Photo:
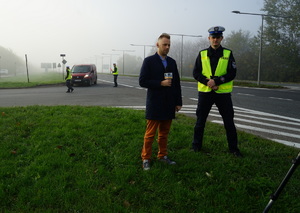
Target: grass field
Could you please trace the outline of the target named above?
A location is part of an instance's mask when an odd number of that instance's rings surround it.
[[[10,77],[1,76],[0,81],[0,88],[18,88],[31,87],[48,84],[58,84],[66,82],[64,81],[62,73],[52,72],[44,73],[46,72],[41,72],[39,73],[35,73],[27,75],[10,76]],[[28,83],[28,79],[29,77],[29,81]]]
[[[242,132],[238,132],[241,150],[244,156],[241,160],[228,153],[225,134],[223,126],[207,122],[204,141],[204,151],[196,154],[190,150],[195,119],[179,114],[173,123],[169,139],[169,156],[178,163],[171,166],[162,164],[156,160],[157,144],[153,144],[154,151],[151,170],[143,171],[140,155],[145,127],[144,112],[124,109],[97,107],[63,106],[46,107],[38,106],[20,107],[0,108],[0,154],[1,158],[0,183],[0,212],[7,212],[181,212],[195,212],[212,213],[227,212],[231,213],[250,212],[262,212],[269,200],[270,194],[274,193],[292,164],[292,159],[296,157],[299,150],[279,144]],[[284,212],[295,213],[300,211],[299,194],[300,182],[299,171],[296,171],[269,212]]]

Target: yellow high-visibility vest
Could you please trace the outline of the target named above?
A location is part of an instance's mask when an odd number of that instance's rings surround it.
[[[117,71],[112,73],[114,74],[112,75],[118,75],[118,68],[116,67],[115,66],[114,71]]]
[[[69,70],[68,68],[67,77],[66,79],[68,80],[72,79],[72,76],[70,68]]]
[[[215,72],[215,76],[222,76],[226,74],[227,72],[227,68],[230,55],[231,51],[226,49],[223,49],[223,57],[220,58]],[[202,74],[208,78],[209,79],[211,78],[212,74],[211,66],[210,63],[210,59],[207,55],[208,51],[204,50],[200,52],[202,65]],[[219,88],[214,92],[219,93],[228,93],[232,92],[233,88],[233,81],[229,81],[231,82],[224,83],[218,86]],[[198,91],[201,92],[211,92],[212,90],[211,88],[199,82],[198,83]]]

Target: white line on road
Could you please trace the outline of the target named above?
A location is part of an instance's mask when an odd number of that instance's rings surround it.
[[[275,97],[268,97],[271,99],[281,100],[288,101],[294,101],[292,99],[288,99]]]
[[[300,148],[300,144],[298,143],[288,141],[277,139],[268,138],[268,139],[282,144],[298,148]]]
[[[256,96],[252,94],[241,93],[237,93],[238,95],[251,96]]]
[[[235,125],[239,128],[250,130],[253,130],[254,131],[267,133],[277,135],[288,137],[292,137],[295,138],[300,139],[300,135],[296,134],[286,133],[287,132],[276,131],[268,129],[264,129],[260,127],[259,128],[257,127],[248,126],[248,125],[237,124]],[[223,124],[223,121],[213,120],[211,121],[214,123]]]
[[[248,112],[236,113],[235,111],[235,120],[237,116],[253,119],[267,121],[275,122],[285,124],[300,126],[300,121],[296,122],[291,122],[282,120],[270,119],[270,118],[254,116],[243,114],[241,113],[250,113]],[[210,116],[221,117],[219,114],[209,114]],[[218,113],[218,111],[213,109],[212,108],[211,112]],[[294,120],[293,118],[285,117],[283,118],[287,120],[291,119]]]
[[[238,118],[233,119],[235,120],[247,123],[255,124],[265,126],[278,128],[292,131],[300,132],[300,129],[298,128],[294,128],[281,125],[277,125],[268,123],[260,122],[246,119]],[[298,125],[300,125],[299,123]]]

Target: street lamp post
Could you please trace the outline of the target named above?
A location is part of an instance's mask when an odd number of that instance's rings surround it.
[[[123,76],[125,72],[124,71],[124,52],[134,52],[134,50],[120,50],[112,49],[112,51],[118,51],[123,52]]]
[[[180,70],[180,76],[182,77],[183,61],[183,38],[184,36],[191,37],[202,37],[202,35],[193,35],[177,34],[170,34],[169,32],[169,35],[181,36],[181,52],[180,67],[181,67]]]
[[[264,29],[263,25],[264,21],[264,17],[273,17],[286,18],[290,18],[290,17],[274,15],[265,14],[251,13],[236,11],[232,11],[232,13],[240,14],[251,15],[261,16],[262,20],[261,27],[260,44],[259,56],[258,65],[258,72],[257,81],[257,85],[260,85],[261,66],[262,62],[262,47],[263,41],[262,43],[263,35],[263,29]]]
[[[145,50],[146,46],[149,47],[155,47],[155,45],[147,45],[141,44],[143,45],[137,44],[129,44],[132,46],[143,46],[144,48],[144,60],[145,58]]]
[[[110,54],[106,53],[108,54],[104,53],[101,55],[106,56],[110,56],[110,65],[109,66],[113,65],[112,64],[112,55],[120,55],[118,54]]]
[[[104,73],[104,65],[103,58],[105,57],[109,57],[109,55],[103,55],[102,57],[101,55],[102,61],[102,73]]]

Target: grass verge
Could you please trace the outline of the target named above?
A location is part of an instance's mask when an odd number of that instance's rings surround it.
[[[49,73],[35,73],[31,75],[29,75],[29,83],[26,75],[19,76],[7,77],[2,76],[0,79],[0,89],[3,88],[22,88],[39,86],[44,85],[60,84],[65,83],[65,79],[64,81],[61,73],[51,72],[47,72]]]
[[[298,154],[299,150],[279,144],[242,132],[238,132],[241,150],[245,157],[239,160],[227,152],[226,138],[223,126],[208,122],[206,127],[203,152],[197,153],[191,152],[190,149],[195,119],[179,114],[173,123],[169,139],[169,156],[177,162],[176,167],[162,164],[156,160],[157,144],[153,143],[153,159],[151,171],[142,171],[140,155],[145,127],[144,112],[124,109],[97,107],[63,106],[31,106],[21,107],[0,108],[0,158],[0,212],[203,212],[207,213],[224,212],[262,212],[269,200],[270,194],[274,192],[291,166],[291,161]],[[278,199],[273,205],[274,212],[298,212],[300,208],[299,198],[299,171],[296,171]]]

